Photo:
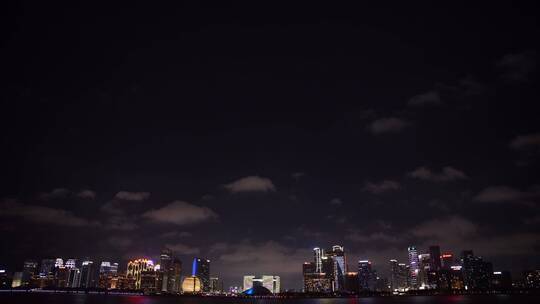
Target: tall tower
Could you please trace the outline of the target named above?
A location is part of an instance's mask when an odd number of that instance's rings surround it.
[[[438,245],[434,245],[429,247],[430,261],[430,265],[431,269],[437,271],[441,269],[442,268],[441,261],[441,255],[440,248]]]
[[[343,246],[338,245],[334,245],[331,250],[327,255],[332,259],[333,265],[333,272],[334,290],[344,290],[346,269],[346,261],[345,254]]]
[[[408,248],[408,252],[410,271],[410,278],[411,288],[416,289],[418,284],[419,262],[418,258],[418,254],[416,246],[409,246]]]
[[[322,269],[322,260],[323,250],[318,247],[316,247],[312,250],[314,250],[315,271],[317,273],[319,273],[323,272]]]
[[[204,292],[209,292],[210,290],[210,260],[203,258],[199,258],[195,257],[193,261],[192,268],[192,276],[195,276],[199,278],[202,286],[201,289]]]

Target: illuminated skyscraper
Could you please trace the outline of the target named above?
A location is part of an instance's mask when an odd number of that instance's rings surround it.
[[[61,267],[65,266],[64,265],[63,260],[62,258],[56,258],[55,262],[55,266],[56,268]]]
[[[65,264],[65,267],[69,269],[77,267],[76,266],[76,264],[77,260],[75,259],[68,259]]]
[[[129,260],[127,267],[127,272],[126,274],[128,279],[133,279],[134,281],[134,288],[137,289],[141,289],[141,276],[142,272],[147,271],[154,270],[154,264],[152,260],[144,259],[138,259],[130,261]]]
[[[315,271],[316,273],[320,273],[323,272],[322,267],[322,257],[324,254],[323,250],[318,247],[316,247],[312,250],[314,250],[314,255]]]
[[[118,263],[111,263],[107,261],[102,261],[100,267],[99,272],[105,274],[116,274],[118,271]]]
[[[195,276],[199,278],[201,282],[202,287],[201,288],[203,292],[209,292],[210,290],[210,260],[202,258],[197,258],[197,257],[193,259],[192,268],[192,276]]]
[[[410,284],[412,289],[416,289],[418,286],[418,282],[419,264],[417,248],[414,246],[409,246],[408,249],[408,253],[410,272]]]
[[[331,250],[326,253],[326,256],[330,257],[333,263],[333,267],[332,271],[334,284],[334,291],[340,291],[344,290],[344,278],[346,271],[346,261],[345,254],[343,246],[338,245],[334,245]]]

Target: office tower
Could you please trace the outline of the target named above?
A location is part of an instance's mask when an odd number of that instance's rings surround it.
[[[68,259],[65,264],[65,267],[69,269],[71,268],[75,268],[76,266],[77,260],[75,259]]]
[[[371,262],[367,260],[360,260],[358,263],[358,274],[360,289],[363,290],[374,290],[374,275]]]
[[[390,267],[390,285],[391,291],[395,291],[398,290],[398,283],[399,271],[398,262],[396,259],[392,259],[389,261]]]
[[[344,275],[346,272],[346,261],[344,249],[341,245],[334,245],[330,251],[329,249],[325,255],[332,260],[332,268],[331,272],[333,276],[332,279],[334,283],[334,291],[340,291],[344,290]]]
[[[63,259],[61,258],[56,258],[55,263],[55,268],[63,267],[64,266]]]
[[[128,262],[127,269],[126,277],[133,280],[134,289],[141,289],[141,276],[142,272],[147,271],[154,271],[154,264],[152,260],[146,259],[142,259],[133,260]]]
[[[181,281],[182,263],[179,259],[175,258],[173,258],[172,264],[168,270],[167,291],[172,293],[176,293],[180,292],[181,286]]]
[[[492,276],[491,283],[491,287],[493,290],[502,291],[507,291],[512,289],[512,284],[511,275],[509,271],[494,271]]]
[[[434,245],[429,247],[430,265],[431,270],[439,271],[442,268],[440,247],[438,245]]]
[[[351,293],[358,294],[360,286],[358,272],[347,272],[345,275],[345,291],[349,293]]]
[[[303,282],[303,288],[306,293],[306,286],[311,283],[309,282],[307,282],[311,279],[311,275],[315,273],[316,273],[316,267],[315,262],[304,262],[302,266]]]
[[[78,288],[80,287],[81,277],[81,271],[77,268],[67,268],[68,270],[68,276],[67,283],[67,287],[74,288]]]
[[[30,285],[32,280],[37,273],[38,271],[38,264],[36,261],[32,260],[26,260],[23,265],[23,272],[21,283],[22,286],[28,286]]]
[[[39,272],[41,276],[47,276],[53,274],[55,266],[56,260],[54,259],[43,259],[41,263],[40,270],[40,272]]]
[[[441,267],[445,269],[450,269],[450,267],[454,265],[454,258],[452,253],[445,253],[441,255]]]
[[[472,250],[463,251],[462,256],[463,276],[465,285],[465,289],[470,290],[486,290],[490,288],[491,279],[492,271],[492,264],[484,261],[481,257],[475,256]]]
[[[60,266],[56,268],[56,284],[55,282],[56,287],[62,288],[69,287],[68,283],[69,275],[69,269],[63,266]]]
[[[432,265],[432,260],[430,254],[419,254],[418,257],[419,262],[418,266],[419,270],[417,277],[418,288],[423,290],[426,289],[432,289],[436,288],[436,284],[435,286],[432,285],[433,277],[433,273],[431,269]]]
[[[167,248],[163,248],[161,252],[160,259],[160,265],[159,276],[161,277],[162,285],[160,288],[161,291],[166,292],[172,291],[172,286],[170,289],[169,286],[169,272],[172,271],[172,263],[173,259],[171,250]]]
[[[158,283],[161,281],[158,276],[158,272],[153,269],[148,269],[140,272],[140,287],[139,289],[143,290],[145,294],[149,293],[153,293],[157,292],[158,285],[160,288],[161,286],[162,285]]]
[[[106,261],[102,261],[100,265],[99,272],[101,274],[117,274],[118,272],[118,263],[113,263]]]
[[[399,291],[405,291],[409,289],[411,284],[410,283],[410,266],[403,263],[398,263],[398,264],[397,289]]]
[[[83,288],[93,288],[97,287],[98,280],[97,277],[97,273],[96,268],[93,262],[94,261],[86,260],[82,262],[81,273],[81,280],[80,287]]]
[[[315,272],[317,273],[321,273],[323,272],[322,268],[322,264],[323,250],[318,247],[316,247],[312,250],[314,250],[314,254]]]
[[[210,288],[212,293],[219,293],[223,292],[223,282],[217,277],[211,277],[210,280]]]
[[[410,284],[412,289],[417,289],[418,285],[417,278],[419,270],[419,265],[417,248],[414,246],[409,246],[408,248],[408,252],[410,276]]]
[[[183,280],[182,287],[182,291],[185,293],[197,293],[201,292],[201,282],[199,278],[195,276],[189,276],[191,277],[187,277]]]
[[[202,258],[199,258],[195,257],[193,261],[192,266],[192,276],[195,276],[199,278],[202,286],[201,289],[204,292],[209,292],[210,290],[210,260]]]

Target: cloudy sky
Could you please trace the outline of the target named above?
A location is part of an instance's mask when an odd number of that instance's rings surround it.
[[[518,5],[470,7],[452,2],[452,6],[346,7],[155,6],[56,6],[19,2],[3,11],[1,110],[0,267],[16,270],[25,258],[74,257],[124,262],[135,256],[157,257],[162,246],[170,246],[187,265],[194,255],[212,259],[212,274],[224,278],[226,286],[240,284],[243,274],[280,274],[285,288],[301,287],[301,262],[311,259],[313,246],[344,245],[352,271],[358,259],[372,259],[380,273],[388,272],[388,258],[406,259],[406,246],[414,244],[423,250],[433,243],[456,254],[468,248],[494,262],[496,269],[515,272],[540,266],[540,139],[538,79],[538,26],[534,8]]]

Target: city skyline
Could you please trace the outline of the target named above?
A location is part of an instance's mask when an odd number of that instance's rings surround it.
[[[162,289],[181,285],[176,274],[181,260],[183,275],[189,275],[195,257],[212,261],[208,276],[203,262],[203,288],[212,283],[214,274],[228,286],[248,275],[279,275],[281,287],[302,289],[303,263],[316,257],[313,248],[321,246],[312,277],[333,271],[321,282],[343,288],[356,280],[347,267],[357,268],[360,261],[369,261],[379,276],[390,278],[389,258],[409,266],[409,276],[418,283],[427,277],[422,272],[439,245],[440,255],[473,249],[472,264],[478,256],[517,276],[529,269],[540,269],[540,150],[538,44],[539,31],[535,5],[525,3],[455,4],[400,3],[393,5],[355,3],[347,5],[231,3],[100,4],[11,1],[2,12],[2,64],[0,138],[0,269],[19,269],[28,258],[47,259],[46,270],[58,256],[80,266],[81,273],[64,273],[66,281],[93,280],[88,274],[101,261],[117,262],[122,269],[129,261],[144,258],[164,266]],[[153,280],[152,274],[141,274],[137,284]],[[439,269],[438,261],[428,266]],[[197,279],[186,283],[197,286]]]

